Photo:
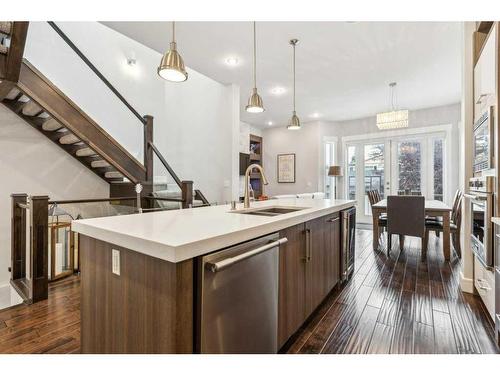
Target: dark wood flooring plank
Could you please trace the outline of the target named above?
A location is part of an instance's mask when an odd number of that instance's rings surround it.
[[[389,354],[390,352],[391,343],[394,332],[394,327],[390,326],[380,323],[376,323],[369,346],[366,353],[369,354]]]
[[[413,327],[414,347],[413,354],[433,354],[435,349],[434,348],[435,343],[434,334],[434,330],[433,326],[432,326],[418,322],[414,322]]]
[[[377,319],[380,309],[373,307],[367,305],[364,310],[359,321],[356,326],[351,335],[344,351],[345,353],[352,354],[364,354],[368,349],[375,326],[377,322]]]
[[[400,319],[394,329],[394,332],[392,340],[390,354],[413,354],[413,320],[407,319]]]
[[[458,350],[455,339],[453,328],[451,321],[450,315],[446,313],[440,311],[434,310],[433,313],[435,341],[435,354],[457,354]]]
[[[373,288],[362,285],[354,300],[345,309],[339,322],[332,333],[322,351],[324,353],[342,353],[361,316],[365,306],[373,289]]]

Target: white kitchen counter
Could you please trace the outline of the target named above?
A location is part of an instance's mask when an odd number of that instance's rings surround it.
[[[84,235],[174,263],[195,257],[267,234],[322,216],[348,208],[356,203],[352,200],[294,199],[281,199],[258,202],[252,202],[251,209],[280,206],[308,207],[302,210],[271,217],[232,213],[229,205],[213,206],[179,210],[152,212],[147,213],[78,220],[72,222],[72,230]],[[237,204],[237,210],[243,209],[243,204]]]
[[[500,217],[492,217],[491,221],[495,224],[498,225],[500,225]]]

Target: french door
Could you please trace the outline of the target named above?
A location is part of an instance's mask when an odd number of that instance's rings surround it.
[[[444,180],[444,135],[440,134],[433,135],[422,135],[413,137],[387,138],[346,144],[345,150],[346,190],[348,199],[356,199],[358,203],[358,221],[364,223],[371,223],[371,210],[366,191],[371,190],[377,190],[383,199],[388,195],[407,194],[422,194],[428,199],[443,200],[445,187]]]

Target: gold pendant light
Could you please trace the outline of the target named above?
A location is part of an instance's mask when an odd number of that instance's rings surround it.
[[[170,44],[170,50],[167,51],[162,58],[158,71],[159,76],[169,81],[174,82],[181,82],[186,81],[188,77],[183,60],[177,50],[175,39],[175,20],[172,23],[172,41]]]
[[[260,113],[264,112],[263,102],[262,99],[257,92],[256,75],[256,24],[254,20],[253,25],[253,38],[254,42],[253,51],[253,64],[254,86],[251,95],[249,99],[246,107],[246,111],[250,113]]]
[[[289,41],[291,42],[290,43],[293,47],[293,114],[291,118],[287,127],[287,129],[292,130],[297,130],[301,128],[300,120],[296,114],[296,82],[295,61],[295,48],[298,41],[297,39],[293,39]]]

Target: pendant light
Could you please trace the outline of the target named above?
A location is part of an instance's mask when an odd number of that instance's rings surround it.
[[[253,50],[253,67],[254,85],[252,93],[249,99],[246,107],[246,111],[250,113],[260,113],[264,112],[263,102],[262,99],[257,92],[256,75],[256,23],[254,20],[253,25],[253,43],[254,41]]]
[[[300,129],[301,126],[300,121],[297,115],[296,114],[296,85],[295,52],[295,48],[299,40],[295,39],[291,39],[290,43],[293,47],[293,114],[291,118],[287,127],[288,130],[296,130]]]
[[[172,21],[172,40],[170,44],[170,48],[164,55],[158,68],[158,72],[159,76],[169,81],[176,82],[181,82],[186,81],[188,77],[188,73],[186,72],[184,63],[182,58],[178,52],[175,40],[175,21]]]
[[[391,92],[391,111],[376,114],[376,119],[377,127],[381,130],[391,129],[404,128],[408,127],[409,110],[395,110],[394,99],[394,93],[397,83],[392,81],[389,85]]]

